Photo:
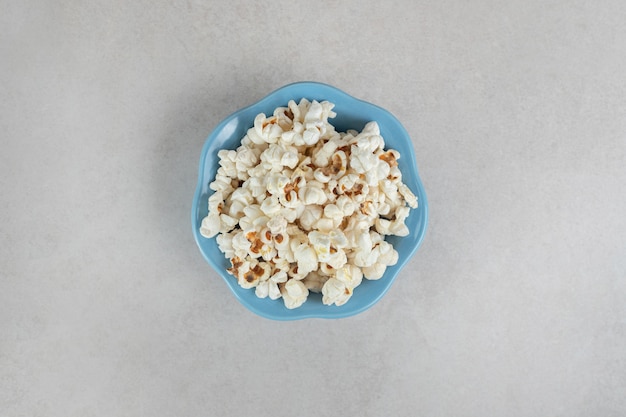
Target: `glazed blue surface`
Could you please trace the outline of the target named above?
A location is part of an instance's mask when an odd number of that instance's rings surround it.
[[[399,273],[419,247],[425,234],[428,216],[428,207],[424,188],[418,175],[415,153],[408,133],[397,119],[389,112],[377,106],[357,99],[329,85],[313,82],[301,82],[287,85],[273,92],[261,100],[232,114],[220,123],[209,136],[203,148],[200,159],[198,183],[192,206],[191,220],[193,233],[198,246],[205,259],[222,277],[238,300],[251,311],[266,318],[278,320],[293,320],[307,318],[342,318],[357,314],[371,307],[387,292]],[[393,244],[399,255],[398,264],[388,267],[382,279],[374,281],[364,279],[349,301],[341,307],[322,305],[321,294],[310,293],[306,302],[299,308],[290,310],[285,307],[281,299],[275,300],[257,298],[253,289],[244,289],[239,286],[235,278],[227,273],[230,263],[218,248],[215,238],[205,238],[198,233],[201,222],[208,212],[208,197],[214,192],[207,186],[214,180],[218,165],[217,153],[221,148],[234,149],[238,147],[257,114],[262,112],[270,116],[276,107],[285,106],[291,98],[297,102],[304,97],[310,100],[329,101],[335,104],[336,118],[328,120],[335,126],[337,131],[345,131],[349,129],[361,130],[367,122],[374,121],[378,123],[387,147],[400,151],[399,167],[403,175],[403,181],[417,195],[419,208],[411,210],[406,222],[411,233],[405,237],[388,236],[386,240]]]

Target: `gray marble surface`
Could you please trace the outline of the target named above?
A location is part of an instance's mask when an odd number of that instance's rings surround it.
[[[624,416],[626,411],[626,5],[621,1],[510,1],[364,2],[124,1],[96,2],[0,1],[0,413],[4,416],[585,416]],[[190,229],[190,209],[200,151],[207,135],[223,117],[285,84],[300,80],[323,81],[392,111],[411,133],[431,210],[425,242],[383,300],[367,312],[349,319],[276,322],[257,317],[239,304],[197,251]]]

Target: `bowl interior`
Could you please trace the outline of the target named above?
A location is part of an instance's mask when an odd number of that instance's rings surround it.
[[[388,290],[401,269],[413,255],[422,241],[426,228],[428,212],[426,197],[423,186],[418,175],[414,151],[409,135],[397,119],[387,111],[375,105],[356,99],[333,87],[323,84],[311,82],[303,82],[288,85],[275,91],[256,103],[234,113],[219,124],[207,139],[201,154],[198,184],[192,207],[192,228],[198,246],[205,259],[224,279],[234,294],[242,304],[252,311],[267,318],[279,320],[290,320],[315,317],[322,318],[337,318],[350,316],[363,311],[375,304]],[[403,175],[403,181],[417,195],[419,207],[411,211],[406,223],[411,233],[405,237],[387,236],[386,240],[393,244],[399,255],[398,264],[388,267],[382,279],[374,281],[364,280],[347,303],[340,307],[322,305],[321,294],[312,293],[301,307],[291,310],[284,307],[282,300],[258,299],[253,291],[241,288],[233,277],[225,271],[231,265],[218,248],[215,238],[206,239],[199,234],[199,227],[208,210],[208,197],[214,192],[207,186],[214,180],[218,164],[217,152],[221,149],[236,149],[258,113],[272,114],[276,107],[285,106],[291,98],[297,102],[304,97],[310,100],[327,100],[334,103],[337,117],[330,120],[338,132],[350,129],[361,130],[367,122],[374,120],[378,123],[387,148],[393,148],[400,152],[399,167]]]

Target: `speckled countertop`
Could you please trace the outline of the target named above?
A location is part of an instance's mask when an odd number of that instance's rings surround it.
[[[622,416],[626,414],[626,58],[626,5],[619,1],[342,2],[147,1],[63,2],[4,0],[0,17],[0,308],[0,409],[3,416],[482,416]],[[429,227],[423,245],[383,299],[369,311],[349,319],[276,322],[257,317],[241,306],[202,258],[193,240],[189,220],[200,152],[206,137],[222,118],[287,83],[301,80],[322,81],[392,111],[411,134],[430,207]]]

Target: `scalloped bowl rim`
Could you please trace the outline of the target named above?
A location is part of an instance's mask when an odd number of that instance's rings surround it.
[[[235,297],[248,309],[258,315],[269,319],[286,321],[310,318],[332,319],[349,317],[360,313],[372,307],[386,294],[402,269],[414,255],[423,241],[428,221],[428,204],[424,188],[418,173],[416,160],[410,136],[397,118],[388,111],[374,104],[356,98],[330,85],[317,82],[306,81],[288,84],[275,90],[256,102],[234,112],[221,121],[213,130],[205,141],[201,154],[198,175],[198,181],[192,205],[191,218],[193,234],[197,245],[204,258],[224,280]],[[311,298],[320,298],[319,294],[311,293],[308,300],[299,308],[290,310],[283,306],[282,300],[261,299],[256,297],[254,290],[241,288],[233,277],[226,272],[227,260],[217,248],[214,238],[208,239],[200,235],[199,226],[208,208],[204,211],[201,204],[206,205],[208,183],[214,179],[218,163],[208,166],[208,157],[217,160],[216,155],[212,157],[208,154],[213,148],[220,149],[215,145],[220,135],[226,136],[237,147],[247,128],[251,127],[255,115],[262,112],[269,114],[278,106],[286,106],[288,99],[298,100],[303,97],[308,99],[327,100],[336,104],[337,118],[329,120],[340,131],[351,129],[360,129],[360,127],[337,127],[336,120],[341,120],[342,116],[339,103],[343,104],[350,103],[352,112],[356,107],[368,115],[377,114],[376,118],[360,118],[357,123],[363,124],[370,120],[376,120],[381,128],[381,135],[385,138],[386,146],[398,149],[397,143],[409,148],[402,151],[399,166],[403,175],[403,182],[409,176],[412,180],[409,186],[418,197],[418,209],[412,209],[407,222],[417,226],[417,230],[411,230],[412,245],[401,250],[394,244],[400,256],[397,264],[388,268],[380,280],[372,281],[364,280],[347,303],[340,307],[322,305],[320,301]],[[370,291],[368,299],[360,300],[358,291],[367,283],[376,283],[378,289]],[[247,113],[253,114],[246,124],[240,124],[238,118]],[[389,138],[383,133],[384,127],[395,130],[396,137]],[[317,302],[322,308],[309,306],[313,302]],[[385,240],[395,240],[408,238],[389,237]],[[215,258],[219,252],[220,257],[219,261]],[[233,131],[224,133],[228,128]],[[389,142],[398,142],[390,146]],[[240,132],[234,137],[236,131]],[[207,177],[207,171],[211,176]]]

